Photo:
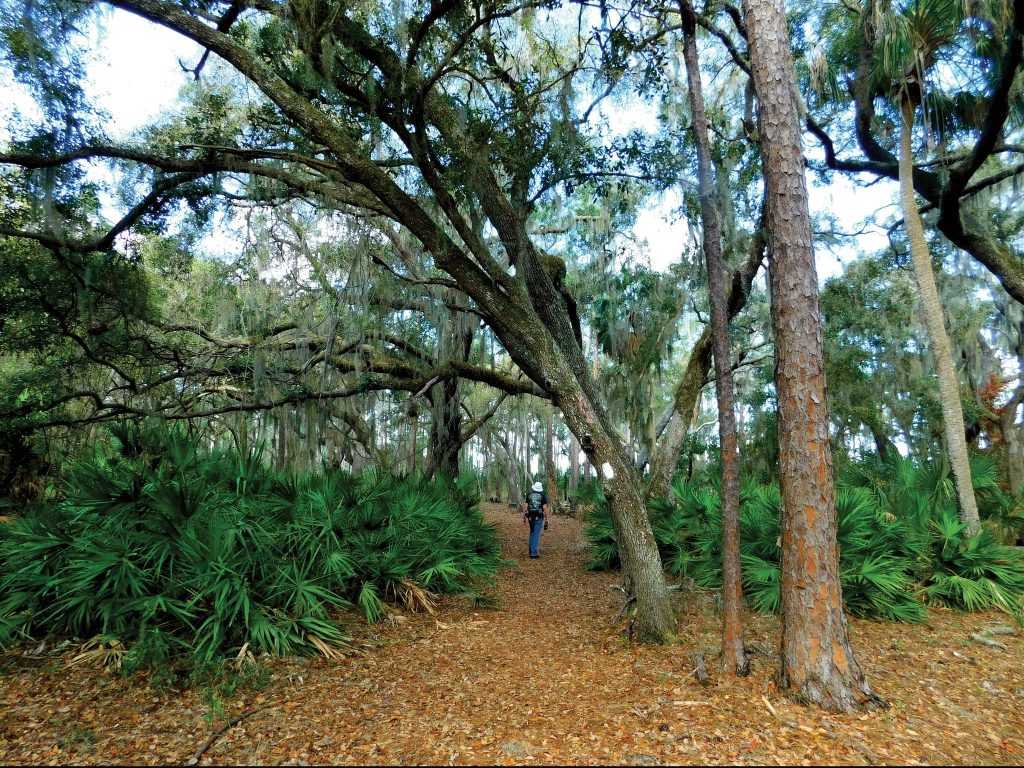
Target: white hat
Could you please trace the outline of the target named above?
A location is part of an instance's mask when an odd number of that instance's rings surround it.
[[[538,481],[534,483],[531,490],[537,492],[541,492],[543,491],[543,487],[542,483]]]

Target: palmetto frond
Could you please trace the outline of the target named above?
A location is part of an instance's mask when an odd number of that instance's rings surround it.
[[[1015,548],[1000,545],[988,530],[967,540],[955,510],[955,494],[948,465],[921,465],[897,455],[884,461],[874,458],[848,464],[837,483],[836,506],[841,581],[846,608],[855,615],[907,622],[924,620],[923,599],[969,610],[997,608],[1020,616],[1024,582],[1024,560]],[[718,589],[721,584],[721,524],[717,489],[678,479],[672,486],[670,498],[653,500],[649,506],[651,523],[666,569],[675,576],[692,578],[699,585]],[[746,484],[741,493],[741,555],[744,590],[751,605],[758,611],[773,612],[779,610],[782,501],[778,486]],[[618,568],[618,551],[607,506],[599,503],[589,518],[585,532],[591,548],[591,568]],[[983,508],[994,514],[1015,504],[999,487],[994,463],[987,456],[972,457],[975,489]]]
[[[189,654],[201,661],[234,656],[242,646],[250,653],[288,654],[314,652],[330,656],[345,643],[345,635],[333,618],[338,609],[354,603],[371,622],[384,617],[388,598],[410,609],[432,610],[434,593],[461,592],[475,596],[492,579],[500,560],[496,534],[476,509],[475,483],[448,485],[372,472],[356,478],[337,471],[318,475],[288,475],[271,470],[250,456],[197,450],[181,430],[119,425],[109,451],[99,451],[71,468],[60,502],[27,513],[0,531],[0,642],[39,631],[112,637],[133,664],[157,663],[173,654]]]

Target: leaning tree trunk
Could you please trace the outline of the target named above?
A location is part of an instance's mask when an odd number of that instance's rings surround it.
[[[723,668],[728,674],[746,675],[750,670],[743,644],[742,591],[739,539],[739,457],[735,418],[734,396],[729,339],[728,302],[725,265],[722,258],[720,216],[715,194],[716,185],[710,149],[696,42],[696,22],[693,9],[688,0],[681,0],[679,5],[684,35],[684,54],[693,127],[697,150],[699,194],[703,229],[703,246],[708,276],[722,471],[721,509],[723,538],[722,543],[722,660]]]
[[[661,437],[652,459],[646,494],[648,498],[665,498],[670,494],[672,481],[682,448],[690,428],[695,405],[704,386],[711,364],[711,331],[706,328],[691,350],[684,372],[674,396],[673,413]]]
[[[930,339],[937,372],[946,446],[954,478],[960,509],[960,517],[970,535],[977,533],[980,527],[979,515],[972,481],[959,385],[930,256],[915,196],[912,177],[913,169],[911,139],[914,117],[914,104],[909,98],[903,97],[901,104],[902,124],[899,161],[900,196],[915,275],[919,290],[922,312]]]
[[[794,71],[782,0],[744,0],[754,87],[759,102],[762,156],[767,198],[772,318],[775,337],[780,476],[783,499],[781,573],[782,641],[780,684],[801,700],[834,711],[848,711],[876,701],[850,646],[839,579],[836,519],[818,297]]]
[[[700,395],[711,367],[712,351],[711,329],[706,327],[692,349],[683,375],[675,391],[670,419],[658,438],[651,462],[651,468],[647,486],[647,499],[668,497],[681,450],[693,421]],[[755,276],[763,260],[765,244],[763,214],[757,230],[753,233],[744,262],[732,275],[728,290],[727,315],[729,319],[736,316],[745,305]]]
[[[631,636],[641,642],[661,643],[671,640],[676,635],[676,620],[670,603],[661,559],[651,526],[638,477],[621,438],[607,428],[580,386],[565,387],[560,393],[559,406],[571,431],[579,437],[582,447],[598,474],[611,515],[627,590],[633,602],[635,612],[631,621]]]

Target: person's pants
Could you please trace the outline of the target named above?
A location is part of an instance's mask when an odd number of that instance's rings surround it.
[[[535,557],[539,556],[539,548],[541,533],[543,529],[544,521],[543,516],[530,520],[529,553],[531,557]]]

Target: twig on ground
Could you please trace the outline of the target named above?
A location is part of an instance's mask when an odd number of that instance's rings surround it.
[[[765,695],[761,696],[762,701],[769,712],[774,717],[785,726],[795,729],[798,728],[798,724],[780,714],[770,702]]]
[[[215,731],[201,744],[185,764],[190,766],[197,765],[203,756],[223,734],[248,717],[258,712],[273,706],[273,704],[267,704],[262,706],[245,710],[223,724],[220,728]]]
[[[971,639],[979,643],[991,647],[1006,650],[1007,646],[1000,642],[993,639],[985,633],[972,633],[970,636]]]
[[[996,635],[1003,636],[1017,635],[1017,629],[1011,626],[1005,625],[996,625],[984,628],[981,632],[982,635],[989,636]]]

